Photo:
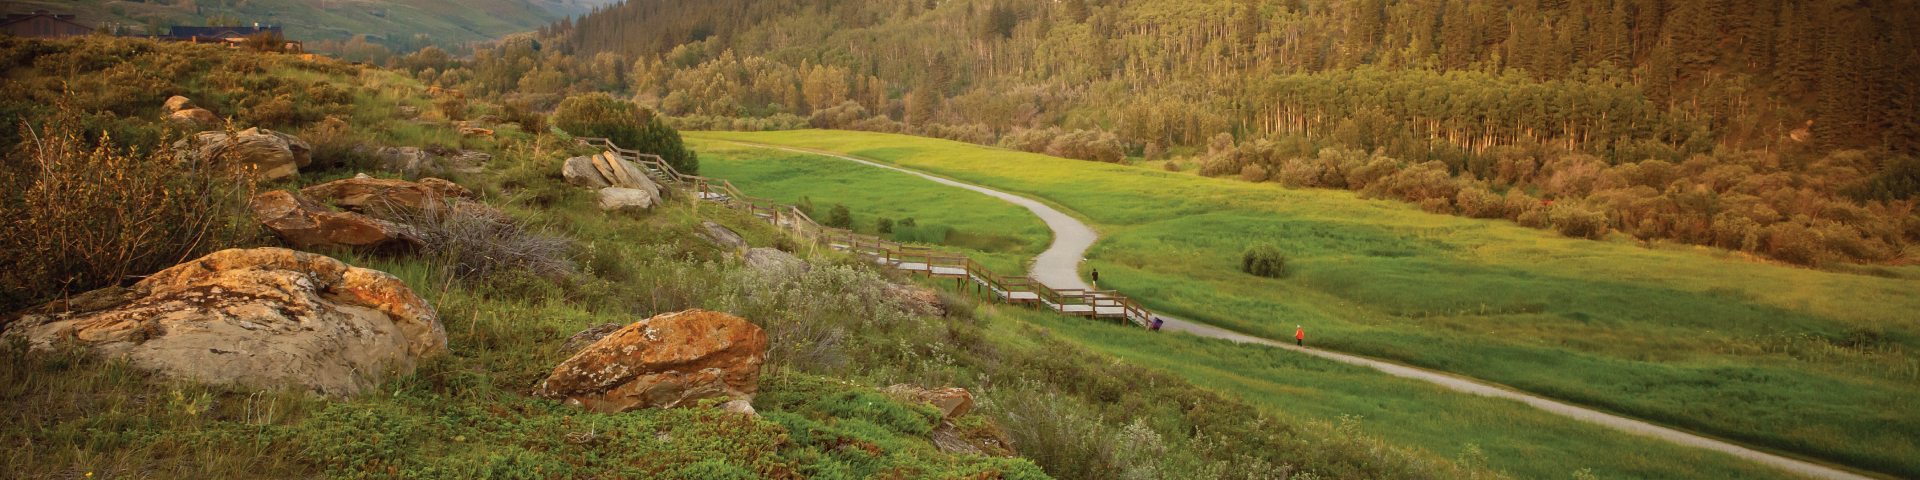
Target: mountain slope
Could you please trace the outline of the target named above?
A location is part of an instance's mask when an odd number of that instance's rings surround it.
[[[284,0],[181,0],[141,2],[86,0],[76,1],[21,0],[7,2],[6,9],[10,14],[39,10],[76,14],[81,24],[92,26],[114,23],[135,26],[135,30],[181,25],[204,25],[216,17],[247,26],[256,23],[284,26],[288,39],[312,42],[322,40],[342,41],[357,35],[369,35],[391,46],[405,46],[406,42],[448,44],[493,39],[513,33],[528,31],[566,15],[584,14],[603,3],[597,0]]]

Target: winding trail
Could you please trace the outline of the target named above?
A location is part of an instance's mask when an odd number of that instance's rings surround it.
[[[1639,435],[1654,437],[1681,445],[1719,451],[1806,477],[1825,479],[1868,480],[1873,478],[1825,466],[1758,451],[1738,445],[1640,421],[1514,391],[1456,375],[1420,369],[1358,356],[1292,345],[1159,314],[1165,322],[1163,329],[1242,343],[1252,343],[1290,350],[1345,363],[1374,368],[1390,375],[1426,381],[1457,391],[1478,395],[1516,400],[1549,412]],[[943,184],[979,192],[1029,209],[1043,220],[1054,233],[1054,240],[1048,249],[1036,257],[1030,273],[1033,278],[1054,289],[1091,289],[1077,274],[1077,265],[1099,236],[1085,223],[1032,199],[911,170],[850,157],[831,152],[743,142],[731,142],[737,144],[806,154],[826,156],[915,175]]]

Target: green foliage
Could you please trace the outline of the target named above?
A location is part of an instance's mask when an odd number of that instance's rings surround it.
[[[828,218],[823,224],[829,227],[845,229],[852,229],[854,225],[851,212],[844,204],[836,203],[830,210]]]
[[[0,261],[13,266],[0,283],[0,310],[12,311],[32,304],[121,284],[131,277],[147,274],[228,246],[255,242],[260,228],[242,214],[243,199],[251,180],[222,158],[197,163],[152,146],[130,151],[106,135],[91,141],[82,125],[83,113],[77,111],[69,99],[63,98],[52,116],[42,118],[43,123],[20,125],[29,142],[6,156],[0,174],[0,219],[14,232],[0,238]]]
[[[876,229],[879,233],[886,234],[893,233],[895,223],[892,218],[884,217],[880,217],[875,221]]]
[[[1257,276],[1272,278],[1284,278],[1291,275],[1287,262],[1287,258],[1273,242],[1260,242],[1249,247],[1242,253],[1240,267],[1241,271]]]
[[[678,132],[667,126],[649,110],[627,101],[618,100],[604,94],[593,93],[569,97],[561,102],[551,119],[554,126],[577,136],[597,137],[610,139],[618,146],[660,156],[682,174],[696,175],[700,172],[696,153],[685,148]]]

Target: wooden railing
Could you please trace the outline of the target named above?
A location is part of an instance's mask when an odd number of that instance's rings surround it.
[[[580,137],[582,143],[600,148],[641,166],[663,185],[692,196],[694,200],[705,200],[750,213],[781,228],[787,228],[804,237],[838,250],[869,257],[883,265],[936,278],[953,278],[960,283],[971,279],[976,287],[1008,303],[1041,305],[1063,315],[1121,319],[1144,326],[1154,318],[1152,313],[1125,295],[1109,290],[1053,289],[1027,276],[1000,276],[962,253],[939,251],[928,247],[907,245],[877,237],[822,225],[795,206],[748,196],[729,181],[680,173],[659,156],[619,147],[608,139]]]

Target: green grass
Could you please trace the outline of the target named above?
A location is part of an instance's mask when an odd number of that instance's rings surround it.
[[[812,217],[824,222],[832,205],[838,202],[850,208],[857,232],[891,238],[877,230],[876,222],[881,216],[897,221],[913,217],[921,228],[951,227],[956,231],[938,248],[964,253],[1001,275],[1022,275],[1029,260],[1051,244],[1051,232],[1031,211],[988,196],[957,187],[935,184],[913,175],[819,156],[743,146],[732,143],[689,139],[689,147],[702,153],[702,169],[707,177],[728,179],[748,195],[796,205],[802,195],[809,196],[815,207]]]
[[[1447,458],[1459,458],[1471,444],[1479,448],[1494,468],[1520,478],[1564,478],[1585,468],[1600,478],[1764,478],[1781,476],[1778,471],[1724,453],[1677,446],[1662,440],[1632,435],[1536,409],[1519,402],[1458,393],[1424,381],[1394,377],[1373,369],[1266,347],[1171,333],[1153,333],[1134,327],[1071,319],[1041,312],[1012,309],[1015,317],[1061,336],[1133,363],[1170,371],[1205,387],[1237,393],[1245,400],[1296,419],[1357,417],[1362,431]]]
[[[1920,476],[1920,401],[1920,358],[1916,358],[1920,281],[1782,267],[1703,248],[1569,239],[1503,222],[1424,214],[1408,203],[1357,198],[1350,192],[1290,189],[1123,166],[1082,162],[923,138],[855,132],[800,131],[751,133],[694,133],[696,137],[778,144],[840,152],[1038,198],[1070,209],[1105,236],[1089,253],[1089,265],[1102,271],[1102,284],[1130,295],[1157,311],[1270,338],[1285,338],[1300,323],[1321,346],[1487,379],[1520,389],[1714,435],[1897,475]],[[1257,241],[1274,241],[1292,259],[1290,279],[1261,279],[1236,271],[1241,251]],[[1910,279],[1920,268],[1899,267]]]

